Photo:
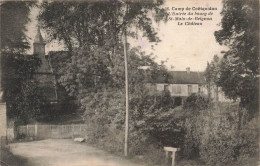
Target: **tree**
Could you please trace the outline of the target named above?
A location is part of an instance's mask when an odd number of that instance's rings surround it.
[[[87,2],[44,2],[41,6],[41,12],[38,19],[42,23],[42,27],[48,31],[50,40],[57,39],[64,42],[69,52],[65,53],[67,58],[66,63],[66,67],[60,69],[61,74],[60,78],[60,82],[72,96],[85,96],[86,93],[99,91],[111,87],[116,87],[119,89],[125,86],[123,82],[124,76],[122,72],[124,70],[122,53],[122,45],[120,42],[119,35],[124,25],[129,26],[128,35],[133,36],[140,34],[133,30],[139,28],[150,41],[159,41],[155,31],[152,25],[152,20],[159,21],[165,19],[166,13],[161,7],[162,1],[155,3],[132,2],[111,1],[109,2],[97,2],[93,3]],[[143,54],[138,50],[133,49],[132,52],[139,52],[142,60],[142,64],[138,63],[132,64],[136,69],[136,65],[150,65],[149,63],[154,63],[152,59],[147,58],[146,63]],[[132,56],[137,60],[139,56]],[[130,84],[131,87],[131,79]]]
[[[211,63],[207,63],[207,65],[206,69],[204,73],[204,75],[206,79],[207,86],[208,92],[208,97],[210,100],[212,96],[211,92],[213,88],[214,89],[216,96],[216,100],[218,100],[218,87],[217,83],[219,78],[220,72],[220,60],[218,56],[216,55],[214,55],[213,60],[212,59]]]
[[[258,108],[258,101],[259,81],[257,77],[259,73],[259,27],[257,15],[259,15],[258,4],[258,0],[250,0],[246,1],[240,0],[223,0],[223,9],[221,13],[223,17],[221,21],[221,25],[222,29],[215,32],[215,37],[218,43],[228,46],[229,50],[224,53],[224,57],[221,61],[220,72],[220,77],[218,83],[219,86],[221,86],[225,94],[230,98],[234,99],[239,98],[241,105],[247,107],[252,114],[254,114]]]
[[[163,4],[161,0],[156,3],[148,2],[135,2],[127,1],[125,2],[119,1],[101,2],[89,2],[44,2],[41,6],[42,10],[39,16],[39,19],[42,23],[43,28],[47,30],[50,38],[50,40],[57,39],[64,42],[68,50],[72,50],[73,47],[80,47],[85,45],[89,48],[94,45],[111,47],[114,48],[119,40],[118,35],[125,24],[129,27],[133,26],[136,29],[141,29],[144,36],[148,37],[150,41],[159,41],[158,37],[156,37],[156,32],[152,25],[152,19],[150,15],[154,15],[154,20],[159,21],[165,19],[166,14],[164,9],[159,7]],[[133,30],[132,29],[131,34],[136,35]]]
[[[6,103],[7,107],[7,114],[8,118],[11,118],[22,123],[27,123],[30,119],[34,118],[39,114],[42,100],[39,96],[41,92],[37,85],[37,82],[33,78],[33,74],[37,69],[40,65],[40,59],[34,55],[29,56],[24,54],[29,48],[29,44],[25,33],[26,29],[26,24],[30,21],[29,14],[31,7],[36,4],[33,2],[1,2],[1,29],[0,27],[1,35],[1,68],[2,72],[1,79],[1,85],[4,91],[3,98]]]
[[[11,2],[2,2],[1,5],[1,26],[0,30],[1,38],[1,50],[5,52],[17,52],[21,53],[22,52],[24,53],[28,48],[29,50],[29,44],[27,40],[27,36],[25,34],[26,30],[27,32],[26,25],[30,20],[29,17],[30,8],[36,3],[32,2],[13,2],[9,1]]]

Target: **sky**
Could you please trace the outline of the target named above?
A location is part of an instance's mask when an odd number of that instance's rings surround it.
[[[207,65],[207,61],[211,61],[214,55],[218,55],[221,56],[221,51],[226,49],[224,47],[219,45],[216,41],[214,35],[215,31],[222,28],[218,25],[221,21],[221,17],[220,13],[222,9],[222,4],[221,0],[167,0],[163,7],[169,8],[169,12],[175,12],[175,16],[179,13],[185,12],[187,17],[188,12],[185,10],[174,10],[177,8],[191,8],[191,12],[201,13],[205,13],[200,10],[192,10],[192,8],[204,7],[202,8],[210,7],[218,9],[211,12],[214,14],[205,17],[210,17],[213,19],[209,21],[194,21],[202,23],[202,25],[178,25],[178,21],[171,20],[165,23],[161,22],[161,23],[155,25],[156,30],[157,28],[158,36],[161,41],[156,45],[153,43],[149,43],[146,39],[141,36],[137,39],[128,40],[132,46],[141,46],[142,50],[148,53],[153,53],[156,57],[156,62],[166,61],[165,65],[166,65],[169,70],[182,71],[189,67],[191,71],[204,71]],[[29,40],[32,47],[34,37],[35,37],[37,29],[37,20],[36,18],[39,12],[39,9],[35,8],[31,11],[30,17],[32,21],[27,25]],[[63,50],[63,46],[57,42],[47,43],[46,46],[46,52],[50,51],[54,51]],[[41,30],[44,40],[47,36],[46,33],[42,30]],[[32,48],[28,53],[31,54],[32,52]],[[186,21],[179,21],[185,24]],[[190,16],[194,19],[195,16]],[[210,11],[206,11],[207,14]],[[152,50],[152,45],[154,45]]]

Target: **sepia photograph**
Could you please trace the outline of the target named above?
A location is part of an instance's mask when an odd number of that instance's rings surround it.
[[[16,0],[0,0],[0,7],[0,166],[260,166],[259,140],[259,76],[259,0],[64,0],[40,0],[36,1]]]

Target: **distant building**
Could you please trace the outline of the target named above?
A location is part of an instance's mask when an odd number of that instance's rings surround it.
[[[192,72],[191,73],[190,68],[186,68],[186,71],[169,71],[170,75],[171,76],[167,79],[162,78],[164,77],[159,77],[155,80],[151,81],[147,83],[147,86],[150,92],[150,93],[154,93],[161,92],[167,90],[170,92],[171,96],[175,97],[175,101],[181,104],[183,103],[183,100],[192,94],[198,94],[202,93],[202,89],[205,84],[205,80],[202,72]]]
[[[33,47],[33,53],[40,58],[42,63],[38,70],[34,73],[34,77],[37,81],[39,83],[39,87],[43,90],[42,96],[46,99],[47,103],[52,104],[50,105],[46,105],[47,107],[43,109],[45,109],[50,111],[51,109],[54,113],[54,110],[58,111],[62,110],[63,113],[70,113],[74,112],[77,108],[74,98],[69,96],[64,87],[58,84],[57,63],[57,61],[68,58],[68,56],[64,56],[64,53],[69,53],[66,51],[50,51],[47,55],[45,51],[45,47],[46,43],[44,41],[40,31],[40,28],[38,26],[38,30],[34,40]]]
[[[38,70],[36,71],[34,76],[35,78],[39,83],[39,87],[42,88],[44,93],[42,94],[45,98],[46,96],[46,100],[51,103],[57,103],[58,99],[55,74],[53,72],[52,65],[51,67],[51,62],[49,56],[45,54],[45,43],[41,34],[40,29],[38,26],[38,30],[34,40],[33,47],[33,53],[37,55],[41,60],[42,63]]]
[[[203,96],[207,97],[209,93],[209,90],[206,85],[206,81],[203,72],[192,72],[188,66],[185,71],[169,71],[170,76],[169,78],[161,77],[156,78],[156,80],[149,80],[146,85],[149,90],[149,93],[155,94],[164,91],[168,90],[170,92],[171,96],[175,98],[175,102],[180,103],[177,105],[181,105],[186,98],[192,94],[199,94]],[[213,100],[224,101],[230,101],[230,100],[226,98],[224,94],[219,87],[217,91],[215,87],[211,87],[211,96]]]

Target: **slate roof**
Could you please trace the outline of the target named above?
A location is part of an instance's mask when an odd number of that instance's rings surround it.
[[[174,84],[204,84],[206,83],[205,78],[203,74],[203,72],[192,72],[192,71],[188,73],[187,71],[169,71],[169,76],[165,75],[161,75],[158,77],[152,80],[149,76],[147,82],[152,83],[157,83]]]
[[[186,71],[170,71],[170,73],[171,77],[168,79],[168,83],[173,84],[204,84],[205,82],[205,78],[203,74],[203,72],[191,72],[187,73]]]

